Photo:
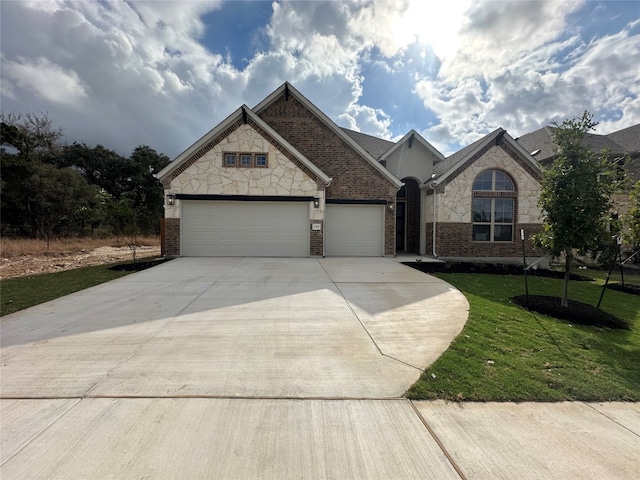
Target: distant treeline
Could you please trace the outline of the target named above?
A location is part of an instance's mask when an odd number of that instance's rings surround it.
[[[62,130],[53,128],[51,119],[45,114],[38,115],[29,113],[24,115],[0,114],[0,136],[1,235],[6,236],[17,236],[49,239],[53,236],[129,234],[133,232],[148,234],[158,233],[160,219],[163,215],[163,190],[154,175],[171,161],[168,157],[147,146],[137,146],[127,158],[100,145],[90,147],[83,143],[61,144]]]

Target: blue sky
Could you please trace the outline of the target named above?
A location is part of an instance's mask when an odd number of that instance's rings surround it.
[[[600,123],[597,133],[608,133],[640,122],[640,1],[534,0],[450,0],[443,2],[416,0],[299,1],[291,2],[248,1],[20,1],[0,1],[0,56],[1,106],[3,113],[47,112],[64,131],[65,140],[99,144],[125,154],[143,143],[174,157],[244,103],[252,107],[285,81],[289,81],[339,125],[388,139],[397,139],[413,128],[447,155],[501,126],[516,137],[565,118],[578,116],[588,108]]]

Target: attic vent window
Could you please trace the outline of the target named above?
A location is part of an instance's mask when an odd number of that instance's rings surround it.
[[[233,152],[225,152],[223,156],[224,160],[224,167],[231,168],[268,168],[268,154],[266,153]]]

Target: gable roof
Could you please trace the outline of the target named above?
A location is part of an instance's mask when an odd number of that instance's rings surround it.
[[[554,151],[553,134],[552,127],[546,126],[533,132],[524,135],[518,138],[517,141],[520,145],[539,161],[543,161],[552,157],[557,153]]]
[[[395,143],[386,139],[382,139],[366,134],[342,127],[342,130],[367,151],[373,158],[378,159],[388,150],[393,147]]]
[[[628,151],[632,157],[640,156],[640,123],[615,132],[608,134],[607,137]]]
[[[640,150],[640,140],[637,139],[640,135],[640,124],[620,131],[605,135],[586,133],[584,140],[584,145],[597,152],[607,148],[612,155],[622,155],[633,152],[633,146],[635,143],[636,151]],[[551,160],[558,156],[553,139],[555,127],[546,126],[533,132],[524,135],[516,140],[530,153],[539,152],[534,155],[537,160],[541,162],[546,162]],[[617,141],[619,139],[628,144],[632,148],[627,148]]]
[[[216,145],[207,145],[212,141],[239,120],[241,120],[245,123],[249,118],[253,121],[269,135],[279,143],[295,157],[306,167],[322,181],[326,184],[330,183],[331,179],[314,164],[295,148],[291,145],[257,115],[247,105],[243,105],[224,120],[189,147],[159,172],[155,175],[161,182],[190,160],[195,161]],[[205,148],[206,152],[202,152]]]
[[[444,160],[444,157],[441,152],[440,152],[427,141],[417,132],[413,128],[401,139],[397,142],[380,157],[380,161],[385,159],[404,144],[406,142],[410,142],[414,139],[416,140],[440,160]]]
[[[278,88],[252,109],[257,115],[284,94],[293,96],[309,110],[317,118],[337,136],[357,152],[363,159],[371,164],[382,176],[388,180],[398,188],[404,184],[387,170],[365,149],[326,115],[305,97],[287,81]]]
[[[457,170],[461,168],[465,168],[466,164],[474,160],[474,156],[481,154],[483,150],[494,145],[498,145],[505,144],[521,158],[525,165],[531,169],[534,173],[540,175],[541,171],[540,167],[534,158],[502,128],[499,128],[489,134],[448,157],[445,160],[434,165],[434,172],[435,176],[432,182],[436,185],[449,182],[449,180],[457,176]]]

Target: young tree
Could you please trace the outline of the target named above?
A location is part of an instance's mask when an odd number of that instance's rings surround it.
[[[123,238],[131,250],[133,261],[137,263],[137,256],[138,238],[140,234],[140,213],[135,209],[134,202],[131,198],[125,196],[119,199],[110,198],[107,203],[110,221],[112,227],[117,236]]]
[[[604,238],[609,237],[608,225],[613,204],[612,196],[619,186],[622,180],[616,165],[609,160],[606,151],[594,152],[584,145],[583,141],[586,134],[597,125],[589,112],[585,111],[582,117],[564,121],[554,129],[553,139],[559,154],[551,168],[543,173],[539,202],[543,218],[543,231],[535,237],[536,243],[554,256],[565,256],[565,271],[561,305],[566,307],[568,303],[568,292],[571,263],[576,254],[583,255],[596,253],[600,245],[606,244]]]

